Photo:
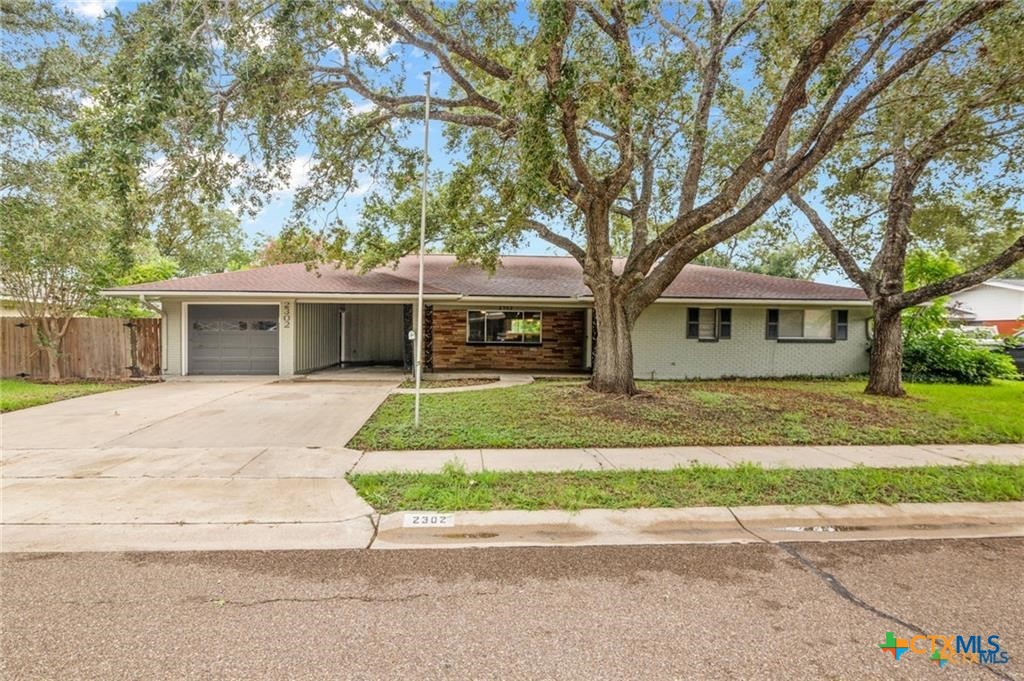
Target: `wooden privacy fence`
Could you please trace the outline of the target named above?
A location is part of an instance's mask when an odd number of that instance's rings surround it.
[[[71,322],[63,341],[62,354],[59,362],[62,379],[100,379],[111,380],[160,376],[160,319],[75,318]],[[28,321],[15,317],[0,318],[0,377],[23,377],[40,380],[49,380],[46,354],[36,345],[34,332]]]

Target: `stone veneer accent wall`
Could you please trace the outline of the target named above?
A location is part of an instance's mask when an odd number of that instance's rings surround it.
[[[542,344],[533,346],[467,344],[467,309],[444,310],[435,308],[433,314],[433,370],[478,369],[565,371],[582,369],[585,341],[585,310],[542,310]]]

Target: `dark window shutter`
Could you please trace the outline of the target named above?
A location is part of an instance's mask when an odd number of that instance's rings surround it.
[[[700,312],[699,308],[691,308],[693,307],[687,309],[686,339],[695,339],[699,338],[699,318]]]
[[[844,341],[848,339],[848,310],[833,310],[833,338],[836,340],[840,340]]]
[[[721,308],[717,310],[718,320],[718,339],[727,339],[731,338],[731,308]]]
[[[779,336],[779,309],[767,309],[766,320],[765,338],[771,340],[777,340]]]

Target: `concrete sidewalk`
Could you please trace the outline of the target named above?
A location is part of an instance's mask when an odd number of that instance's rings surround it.
[[[934,465],[963,465],[978,463],[1024,464],[1024,444],[1008,444],[992,445],[969,444],[965,445],[821,446],[671,447],[639,448],[414,450],[408,451],[369,451],[360,456],[351,473],[399,472],[440,472],[447,462],[460,463],[468,473],[484,470],[547,472],[581,470],[667,470],[696,463],[710,466],[727,467],[749,462],[771,468],[786,467],[798,468],[903,467]]]

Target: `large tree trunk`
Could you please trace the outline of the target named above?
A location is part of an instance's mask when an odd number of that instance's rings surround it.
[[[593,372],[590,384],[591,388],[599,392],[626,395],[633,395],[638,392],[634,381],[633,354],[631,336],[633,323],[624,307],[607,288],[598,287],[594,292],[595,300],[594,309],[597,331]]]
[[[901,310],[876,302],[874,306],[874,336],[870,356],[869,381],[865,392],[869,394],[897,397],[905,396],[901,375],[903,354],[902,320]]]

